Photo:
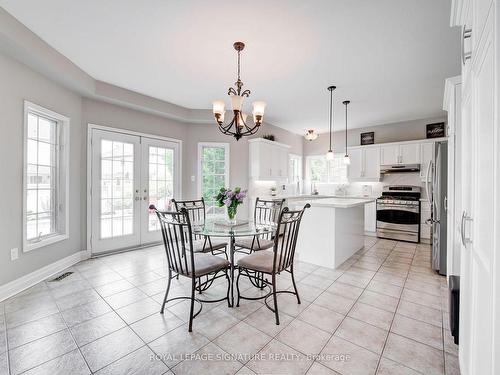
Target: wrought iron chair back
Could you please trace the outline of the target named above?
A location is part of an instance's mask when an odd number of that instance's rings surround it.
[[[265,200],[258,198],[256,200],[254,212],[254,221],[257,225],[261,224],[264,225],[268,225],[271,223],[277,224],[280,218],[281,213],[284,205],[285,199],[277,200]],[[261,238],[272,239],[273,234],[265,234],[260,236]]]
[[[275,236],[273,268],[275,273],[279,273],[291,267],[293,263],[298,235],[301,221],[306,208],[311,207],[307,203],[302,210],[298,210],[292,211],[285,207],[280,214],[278,224],[277,232],[282,234]]]
[[[181,275],[194,278],[195,272],[195,266],[193,252],[193,241],[191,227],[191,223],[188,212],[184,207],[178,212],[162,212],[155,210],[161,226],[162,233],[167,259],[169,269],[174,272]]]
[[[205,203],[203,198],[197,200],[188,200],[178,201],[172,198],[172,204],[173,202],[176,211],[179,211],[184,208],[187,212],[191,223],[193,226],[204,225],[206,218]],[[195,240],[203,239],[204,237],[198,234],[193,234]]]

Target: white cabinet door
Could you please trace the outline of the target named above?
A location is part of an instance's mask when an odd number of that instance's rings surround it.
[[[351,163],[348,168],[349,180],[355,181],[361,179],[363,176],[363,149],[359,148],[349,150],[349,154]]]
[[[363,177],[368,180],[380,180],[380,148],[376,147],[370,147],[365,149],[364,150],[364,160]]]
[[[270,166],[271,164],[271,177],[275,178],[279,178],[280,176],[280,160],[281,162],[280,148],[269,145],[269,146],[271,150],[271,158],[267,160]],[[265,163],[265,160],[262,161]]]
[[[429,163],[433,160],[434,144],[433,142],[425,142],[427,143],[422,143],[420,146],[420,176],[422,181],[426,183],[427,177],[427,172],[429,167]],[[429,175],[429,181],[430,179],[430,173]]]
[[[381,146],[380,153],[380,161],[381,165],[389,165],[398,164],[399,160],[399,145],[384,145],[386,146]]]
[[[400,145],[399,155],[400,155],[399,159],[399,163],[404,164],[416,164],[420,163],[420,144],[416,143],[413,143],[409,144],[404,144]]]
[[[496,66],[495,59],[494,17],[490,14],[489,20],[483,33],[483,39],[477,52],[477,60],[474,60],[472,68],[472,92],[473,104],[472,119],[474,158],[472,163],[473,177],[472,237],[471,256],[471,294],[472,300],[471,313],[472,331],[471,374],[498,374],[499,367],[496,371],[493,352],[495,340],[493,334],[498,314],[495,310],[495,302],[494,293],[496,288],[495,281],[495,254],[498,249],[496,238],[498,223],[496,219],[495,203],[499,196],[499,191],[497,175],[498,171],[498,156],[496,148],[498,144],[498,122],[496,118],[498,103],[495,91]]]
[[[365,205],[365,232],[376,232],[376,202],[371,202],[366,204]]]
[[[287,149],[283,148],[280,147],[280,153],[279,151],[280,158],[279,169],[278,174],[280,178],[285,179],[288,177],[288,173],[289,167],[288,169],[289,163],[288,165],[289,158],[289,154]]]
[[[262,179],[269,179],[274,177],[273,168],[274,164],[273,159],[272,147],[268,144],[264,143],[258,143],[258,148],[257,146],[258,153],[256,156],[258,160],[258,172],[256,177]]]

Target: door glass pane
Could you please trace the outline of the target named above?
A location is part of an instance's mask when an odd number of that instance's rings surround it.
[[[100,157],[101,175],[100,230],[100,238],[113,238],[133,233],[133,217],[134,213],[133,204],[133,180],[134,176],[133,163],[133,151],[134,145],[129,143],[106,140],[101,140],[101,153]]]
[[[174,150],[169,148],[157,147],[149,146],[148,154],[149,156],[148,162],[149,176],[148,180],[149,192],[149,204],[153,204],[158,210],[163,211],[171,209],[171,200],[173,197],[173,189],[174,183],[173,179],[174,175]],[[154,212],[150,212],[148,223],[148,231],[156,231],[160,230],[158,221]]]

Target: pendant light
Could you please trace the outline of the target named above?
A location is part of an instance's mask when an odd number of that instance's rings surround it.
[[[350,165],[350,156],[349,158],[347,147],[348,147],[347,143],[347,139],[348,119],[348,110],[347,108],[350,103],[349,99],[345,101],[343,101],[343,103],[345,106],[345,122],[346,126],[345,133],[345,155],[343,160],[345,165]]]
[[[333,92],[336,88],[336,86],[329,86],[328,89],[330,92],[330,102],[329,123],[329,149],[327,153],[326,154],[326,159],[329,160],[333,160],[334,158],[334,154],[332,148],[332,131],[333,111]]]

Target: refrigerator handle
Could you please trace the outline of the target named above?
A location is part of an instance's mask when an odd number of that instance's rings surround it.
[[[426,193],[427,199],[429,203],[429,206],[432,206],[432,203],[430,195],[429,186],[429,179],[430,173],[432,166],[433,161],[429,161],[426,174],[426,178],[425,183]]]

